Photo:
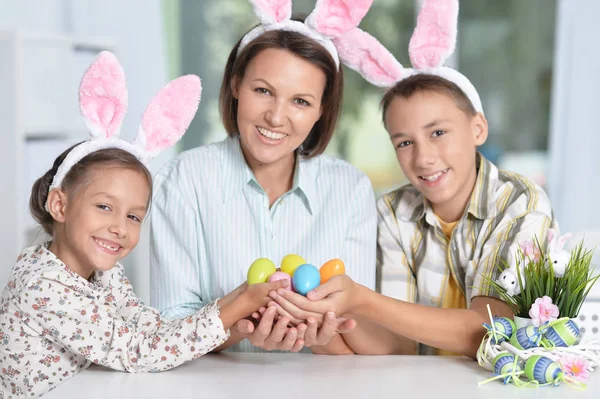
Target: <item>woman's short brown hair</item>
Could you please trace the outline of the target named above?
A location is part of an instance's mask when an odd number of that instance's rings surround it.
[[[422,93],[437,93],[445,95],[451,98],[459,108],[469,116],[475,116],[477,112],[469,99],[463,91],[456,84],[438,76],[429,74],[417,74],[402,80],[387,91],[381,101],[381,107],[383,111],[382,119],[385,125],[386,111],[394,98],[399,97],[408,99],[417,94]]]
[[[331,139],[341,112],[343,89],[343,76],[342,69],[337,67],[329,52],[322,46],[312,39],[297,32],[278,30],[273,30],[266,32],[251,42],[238,54],[239,41],[234,47],[229,56],[226,66],[220,91],[219,105],[223,124],[229,136],[237,136],[239,132],[237,121],[237,99],[233,96],[232,83],[235,78],[241,80],[250,62],[262,51],[271,48],[284,49],[303,59],[308,61],[317,66],[323,71],[326,77],[326,83],[321,102],[322,115],[313,127],[306,139],[297,150],[298,154],[308,158],[316,156],[324,152]]]

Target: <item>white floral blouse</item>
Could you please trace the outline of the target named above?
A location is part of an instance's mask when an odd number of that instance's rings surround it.
[[[96,271],[89,281],[70,270],[44,246],[26,248],[19,256],[0,299],[0,354],[1,398],[39,397],[93,363],[128,372],[157,372],[173,368],[205,354],[225,342],[230,332],[224,330],[216,301],[207,305],[191,316],[176,320],[164,320],[157,311],[146,305],[135,295],[120,263],[108,271]]]

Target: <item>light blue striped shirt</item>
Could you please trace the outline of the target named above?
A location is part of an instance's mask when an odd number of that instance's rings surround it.
[[[188,316],[215,299],[224,296],[245,281],[248,268],[255,259],[262,257],[270,258],[277,266],[286,254],[295,253],[318,267],[333,257],[344,260],[347,274],[359,283],[374,290],[376,269],[376,230],[377,220],[374,190],[368,177],[347,162],[328,155],[321,155],[312,159],[300,159],[295,170],[292,189],[277,200],[269,210],[269,197],[258,183],[243,157],[238,137],[225,140],[186,151],[165,165],[155,176],[153,201],[151,209],[151,303],[167,317],[174,318]],[[233,347],[232,351],[262,351],[245,340]]]

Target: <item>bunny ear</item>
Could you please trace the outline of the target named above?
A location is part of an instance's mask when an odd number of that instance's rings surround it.
[[[315,8],[311,14],[306,18],[306,23],[322,34],[331,37],[339,37],[357,27],[372,5],[373,0],[317,0]]]
[[[188,128],[196,113],[200,101],[201,91],[201,82],[199,77],[195,75],[186,75],[172,81],[163,88],[152,100],[144,112],[138,134],[135,141],[136,145],[142,147],[150,157],[175,144],[183,135]]]
[[[564,246],[572,236],[572,233],[568,233],[558,238],[557,243],[557,248],[555,248],[559,251],[562,250]]]
[[[387,87],[391,86],[401,79],[403,72],[403,67],[389,51],[374,37],[358,28],[354,28],[349,32],[333,41],[344,64],[350,68],[358,72],[368,81],[372,84],[382,87]]]
[[[555,229],[551,228],[547,230],[547,240],[549,245],[552,246],[554,245],[557,237],[558,237],[558,233]]]
[[[424,0],[417,20],[417,24],[409,45],[409,54],[413,67],[418,69],[433,68],[441,66],[454,51],[456,42],[457,30],[458,8],[458,0]]]
[[[282,22],[291,18],[292,8],[292,0],[249,0],[258,18],[262,24],[273,24]]]
[[[79,94],[80,109],[90,133],[94,137],[110,138],[118,136],[128,104],[128,94],[123,70],[115,55],[107,51],[102,51],[85,72],[80,85]]]

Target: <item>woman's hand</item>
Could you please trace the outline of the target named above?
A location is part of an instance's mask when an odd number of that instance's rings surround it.
[[[235,329],[251,342],[255,346],[262,348],[269,351],[276,350],[298,352],[305,346],[304,341],[307,328],[306,324],[302,323],[294,327],[288,327],[289,319],[285,317],[281,317],[277,320],[275,320],[277,313],[275,307],[268,307],[260,317],[260,320],[256,326],[251,320],[244,319],[236,323]]]

